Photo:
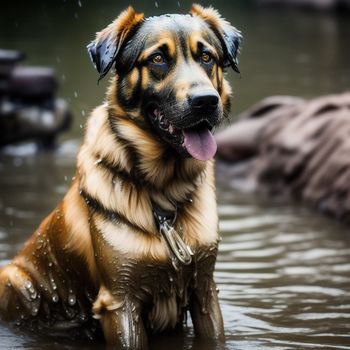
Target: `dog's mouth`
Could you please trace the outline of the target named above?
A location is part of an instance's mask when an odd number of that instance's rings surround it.
[[[203,119],[184,128],[180,128],[171,123],[158,106],[154,104],[148,107],[147,113],[153,125],[159,132],[163,139],[164,139],[174,147],[182,154],[189,155],[198,160],[205,161],[213,158],[217,150],[217,145],[214,137],[211,131],[212,131],[213,127],[207,120]]]

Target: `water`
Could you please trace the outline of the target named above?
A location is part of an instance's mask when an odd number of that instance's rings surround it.
[[[220,162],[217,169],[217,179],[220,225],[222,239],[215,276],[220,290],[221,306],[224,314],[227,349],[350,349],[350,239],[348,228],[295,203],[288,203],[236,192],[230,179],[230,168]],[[75,117],[73,130],[61,138],[61,146],[57,152],[37,154],[34,144],[7,148],[0,156],[0,264],[8,262],[39,223],[55,206],[67,190],[74,175],[75,157],[83,131],[82,127],[90,110],[102,102],[106,82],[96,85],[97,78],[85,51],[85,46],[93,37],[93,33],[108,23],[127,5],[127,1],[97,3],[93,1],[61,2],[38,1],[34,3],[17,1],[1,10],[0,42],[3,47],[22,48],[28,54],[28,63],[54,66],[61,85],[60,95],[68,100]],[[308,97],[350,89],[350,18],[345,15],[339,16],[267,9],[255,9],[246,1],[231,4],[217,0],[214,5],[244,32],[245,41],[240,61],[242,78],[230,73],[229,78],[234,88],[233,106],[235,114],[261,98],[273,94],[292,94]],[[50,340],[36,338],[9,330],[5,325],[0,325],[0,349],[94,349],[103,348],[102,344],[54,343]],[[152,349],[212,349],[209,345],[193,343],[193,333],[189,323],[189,332],[183,337],[157,337],[151,341]],[[190,2],[184,1],[170,5],[162,1],[145,3],[135,0],[134,7],[149,14],[184,11],[190,7]]]

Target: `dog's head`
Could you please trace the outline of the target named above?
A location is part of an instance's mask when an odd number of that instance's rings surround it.
[[[130,7],[105,29],[97,34],[97,38],[87,46],[90,56],[102,79],[114,64],[116,70],[115,87],[113,91],[116,103],[127,113],[138,116],[140,124],[153,132],[183,156],[191,156],[199,160],[206,160],[212,158],[216,151],[216,144],[211,132],[229,111],[229,102],[230,88],[223,75],[224,69],[230,65],[237,73],[237,55],[241,37],[240,32],[223,19],[215,9],[193,5],[189,15],[167,15],[145,18]]]

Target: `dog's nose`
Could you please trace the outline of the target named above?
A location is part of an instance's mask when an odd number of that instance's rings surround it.
[[[219,100],[218,96],[216,94],[207,92],[205,93],[198,93],[190,97],[190,104],[193,109],[197,112],[213,112],[217,108]]]

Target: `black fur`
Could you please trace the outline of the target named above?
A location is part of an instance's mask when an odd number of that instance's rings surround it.
[[[101,80],[109,71],[115,62],[116,72],[122,72],[127,73],[134,64],[137,58],[136,52],[141,52],[140,46],[141,47],[143,42],[133,43],[133,49],[135,45],[137,46],[136,51],[132,54],[126,56],[130,59],[127,61],[119,60],[119,57],[122,51],[127,50],[130,45],[129,39],[133,36],[136,31],[138,27],[137,25],[134,30],[125,38],[122,40],[116,41],[114,36],[110,35],[103,40],[95,40],[86,46],[90,57],[95,67],[100,75],[99,80]]]

